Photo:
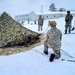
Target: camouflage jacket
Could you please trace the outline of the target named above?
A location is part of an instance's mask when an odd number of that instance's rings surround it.
[[[43,20],[44,19],[40,18],[38,20],[38,25],[43,25]]]
[[[71,20],[72,22],[73,16],[71,14],[67,14],[65,18],[66,25],[71,25]]]
[[[46,41],[47,42],[48,42],[52,48],[56,50],[60,49],[61,44],[62,34],[60,30],[55,27],[51,27],[51,29],[47,32]]]

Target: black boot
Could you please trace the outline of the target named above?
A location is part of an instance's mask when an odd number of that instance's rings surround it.
[[[63,34],[68,34],[66,32]]]
[[[52,62],[54,60],[55,56],[55,54],[51,54],[50,57],[49,61]]]
[[[45,54],[48,55],[48,52],[44,51]]]
[[[70,29],[69,32],[70,33],[71,33]]]
[[[65,30],[65,34],[67,34],[67,30]]]

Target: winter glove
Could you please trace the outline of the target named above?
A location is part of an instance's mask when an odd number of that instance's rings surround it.
[[[65,20],[67,22],[70,20]]]
[[[73,31],[75,28],[73,27],[71,31]]]

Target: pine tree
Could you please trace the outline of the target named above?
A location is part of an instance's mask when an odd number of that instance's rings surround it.
[[[61,12],[66,11],[64,8],[60,8],[59,11]]]
[[[49,8],[49,10],[54,11],[56,11],[57,8],[56,8],[54,3],[52,3]]]

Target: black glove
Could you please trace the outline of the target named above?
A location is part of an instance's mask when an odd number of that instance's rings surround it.
[[[73,26],[72,31],[75,29]]]
[[[70,20],[65,20],[67,22]]]

